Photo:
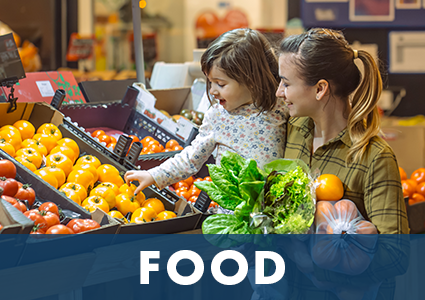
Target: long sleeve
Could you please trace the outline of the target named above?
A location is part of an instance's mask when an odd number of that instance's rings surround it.
[[[198,172],[202,166],[208,159],[216,147],[215,135],[211,125],[211,115],[213,112],[212,108],[205,114],[202,126],[200,127],[198,135],[196,137],[189,146],[185,147],[181,152],[172,158],[168,159],[164,163],[157,167],[150,169],[149,172],[154,179],[158,188],[162,189],[169,185],[184,179]]]

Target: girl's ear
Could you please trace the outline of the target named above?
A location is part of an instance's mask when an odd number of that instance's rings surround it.
[[[329,85],[328,81],[322,79],[318,81],[316,85],[316,98],[317,100],[321,100],[329,91]]]

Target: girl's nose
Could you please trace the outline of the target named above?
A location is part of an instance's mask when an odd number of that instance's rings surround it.
[[[284,98],[283,97],[285,96],[284,89],[280,83],[279,86],[276,92],[276,97]]]

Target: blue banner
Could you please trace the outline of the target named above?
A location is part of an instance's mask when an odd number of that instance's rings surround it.
[[[126,299],[284,299],[421,299],[425,291],[425,258],[422,253],[425,248],[425,236],[421,235],[213,235],[187,234],[153,235],[109,235],[82,234],[70,236],[40,236],[0,235],[0,300],[36,299],[40,300],[85,299],[89,300]]]

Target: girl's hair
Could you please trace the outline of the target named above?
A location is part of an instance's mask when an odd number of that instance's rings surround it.
[[[353,144],[349,151],[346,159],[347,163],[359,160],[363,157],[370,139],[378,134],[380,130],[380,123],[377,105],[382,89],[382,81],[380,72],[373,58],[368,52],[360,50],[356,51],[351,48],[341,32],[329,29],[314,28],[302,34],[290,36],[282,41],[279,49],[281,53],[292,53],[296,54],[294,62],[301,77],[308,85],[312,86],[322,79],[328,81],[331,96],[336,96],[348,101],[350,95],[355,91],[351,101],[351,111],[348,117],[347,129]],[[361,73],[353,61],[358,57],[364,64],[364,77],[362,78]]]
[[[242,29],[235,29],[224,33],[211,43],[201,57],[201,66],[203,72],[207,77],[213,66],[220,68],[229,77],[241,84],[247,87],[250,92],[255,107],[259,108],[261,112],[265,111],[269,111],[275,106],[277,99],[275,94],[279,83],[278,62],[274,51],[271,45],[264,35],[255,30],[246,28]],[[207,96],[212,84],[207,80]]]

